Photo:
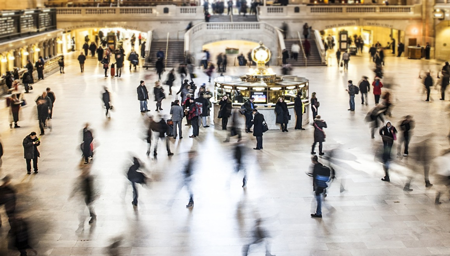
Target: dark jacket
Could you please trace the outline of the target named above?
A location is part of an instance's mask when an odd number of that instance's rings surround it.
[[[146,177],[142,172],[138,172],[140,165],[139,161],[137,158],[133,158],[133,164],[129,169],[127,173],[127,177],[129,181],[139,183],[141,184],[146,183]]]
[[[85,145],[90,145],[93,141],[93,136],[92,132],[88,128],[84,128],[82,132],[82,135],[83,143],[85,143]]]
[[[37,71],[42,71],[44,69],[44,65],[43,62],[38,62],[40,61],[36,62],[35,66]]]
[[[86,59],[86,56],[85,55],[81,55],[81,53],[78,57],[78,60],[80,64],[84,64]]]
[[[29,73],[30,71],[31,75],[34,69],[33,64],[32,66],[31,62],[28,62],[26,65],[26,67]]]
[[[370,92],[370,84],[367,80],[363,80],[359,85],[359,88],[361,93],[366,93]]]
[[[109,91],[104,91],[106,92],[103,92],[102,96],[102,100],[105,106],[109,107],[110,101],[110,95]]]
[[[255,136],[263,136],[263,128],[264,116],[258,112],[256,112],[256,113],[253,120],[254,127],[253,134]]]
[[[90,50],[93,54],[96,50],[97,46],[96,47],[95,43],[92,42],[89,47]]]
[[[46,120],[48,118],[49,112],[49,108],[47,104],[48,103],[40,103],[42,104],[38,104],[37,107],[38,119],[41,120]]]
[[[415,122],[412,120],[403,120],[400,124],[400,128],[403,133],[405,133],[409,134],[409,133],[413,128],[414,130],[415,125]]]
[[[246,102],[245,102],[243,106],[244,106],[246,113],[247,114],[252,114],[252,112],[254,108],[254,103],[253,103],[249,100]]]
[[[424,80],[424,83],[425,87],[429,88],[429,87],[433,86],[433,78],[429,75],[428,74]]]
[[[322,193],[324,188],[328,187],[327,186],[326,182],[328,182],[330,178],[331,174],[331,169],[327,167],[326,167],[320,163],[315,163],[317,164],[314,164],[312,176],[313,176],[313,190],[319,193]]]
[[[229,99],[225,100],[222,99],[219,103],[220,107],[218,115],[219,115],[219,118],[228,118],[231,114],[232,108],[232,104],[230,100]]]
[[[51,92],[47,92],[48,99],[49,98],[50,98],[52,105],[53,106],[56,100],[56,96],[55,96],[54,92],[50,91]]]
[[[155,66],[157,73],[163,73],[164,71],[164,63],[162,59],[158,59],[155,64]]]
[[[37,148],[40,144],[40,142],[37,137],[34,139],[33,140],[29,134],[28,136],[24,138],[23,142],[24,152],[24,158],[27,159],[34,159],[34,157],[39,157],[40,155],[40,154]],[[33,143],[33,142],[35,142],[34,146]]]
[[[3,146],[1,142],[0,143],[0,159],[2,157],[4,153],[3,148]]]
[[[294,104],[294,109],[296,113],[296,115],[302,115],[303,113],[303,104],[301,99],[298,95],[295,99]]]
[[[311,98],[311,108],[312,110],[314,106],[317,110],[318,109],[318,105],[317,107],[318,103],[317,105],[318,101],[317,98]]]
[[[98,61],[101,61],[103,58],[104,51],[102,47],[99,47],[96,52],[97,52]]]
[[[388,130],[388,128],[385,124],[379,131],[379,133],[382,137],[383,142],[393,143],[394,137],[397,132],[396,128],[393,126],[391,126]]]
[[[313,124],[314,128],[314,142],[324,142],[326,137],[324,132],[323,129],[328,127],[325,121],[321,120],[315,120]]]
[[[160,101],[164,99],[165,97],[164,92],[163,94],[163,89],[160,87],[154,87],[154,100],[156,101]]]
[[[133,52],[132,51],[128,57],[128,61],[130,61],[133,65],[137,65],[139,62],[139,58],[137,54],[138,53]]]
[[[276,117],[276,122],[277,124],[288,123],[289,119],[289,114],[287,106],[288,105],[284,102],[277,102],[276,105],[275,109]]]
[[[116,54],[115,55],[116,63],[116,67],[118,68],[122,68],[123,66],[124,61],[124,57],[123,57],[122,53],[118,53]]]
[[[175,81],[175,76],[173,72],[171,72],[167,75],[167,79],[166,83],[169,87],[173,86],[173,82]]]
[[[184,113],[183,109],[180,105],[176,104],[171,106],[170,114],[172,115],[172,121],[176,122],[181,121],[184,115]]]
[[[88,50],[89,48],[88,42],[87,44],[86,42],[83,46],[84,51],[85,50]]]
[[[24,73],[22,77],[22,81],[24,84],[28,84],[33,82],[33,80],[29,72],[27,71],[25,72]]]
[[[348,94],[351,96],[355,96],[356,92],[356,86],[352,84],[348,85]]]
[[[138,100],[141,101],[148,100],[148,93],[147,89],[145,85],[141,86],[141,85],[137,87]]]
[[[108,69],[109,67],[109,62],[110,62],[108,58],[103,58],[101,62],[103,65],[103,69]]]

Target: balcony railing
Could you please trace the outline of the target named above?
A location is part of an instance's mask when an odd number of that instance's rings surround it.
[[[72,19],[79,15],[87,17],[101,16],[105,15],[109,16],[120,15],[127,15],[130,17],[137,15],[134,17],[147,17],[167,15],[184,16],[198,16],[203,18],[202,9],[203,7],[198,6],[190,7],[182,7],[170,5],[159,5],[161,6],[147,7],[61,7],[55,8],[58,15],[57,19]]]

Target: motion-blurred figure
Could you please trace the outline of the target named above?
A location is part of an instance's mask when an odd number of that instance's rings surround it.
[[[266,252],[266,256],[276,256],[271,254],[270,249],[270,244],[268,240],[270,237],[267,231],[261,226],[262,221],[259,217],[256,221],[255,226],[253,229],[252,234],[253,238],[251,242],[243,247],[243,255],[246,256],[249,254],[250,246],[254,245],[265,242]]]
[[[243,140],[238,140],[238,141],[234,147],[233,151],[233,155],[235,162],[235,170],[237,174],[240,171],[242,171],[243,175],[243,183],[242,187],[245,188],[247,183],[247,176],[246,169],[243,163],[243,158],[245,154],[245,146]]]
[[[241,140],[242,135],[241,134],[241,130],[239,127],[239,114],[238,110],[234,110],[231,114],[231,118],[230,133],[228,133],[227,137],[224,142],[228,142],[230,141],[230,137],[233,137],[237,135],[238,139],[238,141]]]
[[[14,216],[16,204],[16,193],[15,189],[11,186],[11,177],[8,175],[2,179],[3,183],[0,187],[0,206],[3,205],[5,206],[5,211],[8,217],[11,227],[11,222]],[[2,222],[0,218],[0,227],[2,226]]]
[[[424,170],[424,177],[425,185],[427,188],[432,186],[434,185],[430,183],[429,178],[430,165],[434,157],[433,155],[434,148],[431,142],[432,139],[430,134],[430,137],[423,141],[418,144],[416,148],[417,155],[415,160],[419,165],[423,166]]]
[[[382,97],[382,104],[381,104],[384,111],[383,114],[390,117],[392,116],[391,113],[393,107],[391,93],[389,92],[385,92]]]
[[[397,132],[396,128],[392,125],[390,121],[386,121],[386,125],[382,127],[379,131],[380,136],[381,135],[383,143],[383,153],[382,157],[383,163],[383,167],[385,172],[385,176],[380,180],[388,182],[390,181],[389,174],[389,167],[391,159],[391,153],[394,140],[396,140]]]
[[[404,117],[399,126],[402,133],[400,134],[402,135],[400,141],[398,148],[398,155],[402,154],[401,153],[401,148],[403,143],[404,145],[403,157],[407,157],[409,153],[409,144],[411,139],[412,133],[413,128],[414,130],[415,124],[415,120],[414,122],[412,115],[408,115]]]
[[[95,188],[94,183],[94,177],[90,173],[90,168],[84,167],[71,193],[70,198],[72,198],[76,195],[82,197],[85,203],[87,208],[88,208],[90,217],[89,224],[91,224],[95,222],[97,218],[93,207],[93,203],[97,197]],[[84,217],[80,213],[80,227],[84,226]]]
[[[133,206],[137,207],[138,203],[138,193],[136,185],[136,183],[141,184],[146,184],[148,177],[142,172],[137,171],[143,166],[138,158],[134,157],[133,158],[133,163],[129,168],[127,173],[127,177],[128,179],[131,183],[133,190],[133,200],[132,202]]]
[[[311,159],[313,163],[311,176],[313,177],[313,190],[315,193],[315,198],[317,203],[316,212],[317,213],[311,214],[311,217],[316,218],[322,218],[322,194],[325,198],[326,194],[326,189],[330,180],[331,174],[331,169],[318,162],[318,158],[315,154]]]
[[[197,152],[195,151],[190,151],[188,154],[188,161],[185,167],[183,172],[184,178],[184,185],[188,191],[190,198],[188,203],[185,207],[190,208],[194,206],[193,194],[191,186],[192,181],[192,177],[194,170],[193,168],[196,160]]]
[[[106,111],[106,117],[110,118],[110,112],[108,111],[112,110],[111,100],[110,95],[110,93],[107,87],[105,85],[104,90],[104,92],[102,94],[102,100],[104,104]]]
[[[12,223],[11,236],[14,240],[14,244],[17,249],[20,253],[20,256],[27,256],[27,250],[29,249],[33,251],[35,255],[37,255],[37,251],[32,248],[29,244],[29,239],[30,241],[29,234],[28,225],[26,221],[19,217],[13,219]]]
[[[173,154],[170,149],[169,139],[167,138],[166,137],[166,132],[167,134],[169,128],[165,120],[161,117],[159,122],[157,122],[151,121],[150,128],[151,126],[152,131],[159,133],[158,134],[158,138],[165,141],[167,152],[168,156],[172,156]],[[157,156],[157,152],[158,142],[160,141],[157,140],[154,145],[154,150],[153,154],[156,159]]]
[[[383,113],[383,109],[382,111],[381,106],[378,105],[370,111],[369,112],[366,116],[366,121],[370,123],[371,131],[371,138],[374,139],[375,137],[375,130],[380,126],[380,122],[384,122]]]

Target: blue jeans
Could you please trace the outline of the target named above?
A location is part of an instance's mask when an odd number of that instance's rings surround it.
[[[145,99],[144,101],[140,101],[140,111],[142,112],[146,112],[148,110],[147,107],[147,102]]]
[[[316,213],[318,215],[322,215],[321,207],[322,205],[322,193],[317,193],[316,191],[315,196],[317,202],[317,206]]]
[[[349,102],[350,108],[350,110],[355,110],[355,96],[353,95],[354,96],[350,96]]]

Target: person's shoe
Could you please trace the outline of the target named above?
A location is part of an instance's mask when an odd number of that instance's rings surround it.
[[[426,100],[424,101],[428,101],[430,100]]]
[[[135,207],[137,207],[137,202],[132,202],[132,205]]]
[[[286,132],[288,132],[287,128],[285,131]]]
[[[408,154],[403,154],[403,157],[408,157]]]
[[[34,174],[38,174],[38,170],[36,170],[35,169]]]
[[[179,139],[182,139],[184,137],[180,136]]]
[[[390,179],[385,177],[384,176],[381,180],[386,182],[390,182]]]
[[[439,200],[435,200],[435,204],[438,205],[442,204]]]
[[[188,137],[190,138],[195,138],[197,136],[192,135],[190,136]]]
[[[20,128],[20,126],[16,125],[15,124],[14,128]]]
[[[193,202],[189,202],[186,206],[186,208],[192,208],[194,204]]]
[[[27,174],[30,175],[31,173],[32,172],[28,171]]]
[[[91,224],[95,222],[96,220],[96,215],[93,215],[89,221],[89,224]]]
[[[162,111],[163,109],[162,108],[158,109]]]
[[[446,100],[444,99],[440,98],[442,99],[439,100]]]
[[[171,152],[170,153],[169,151],[168,156],[173,156],[175,154]]]
[[[348,111],[353,111],[350,109],[348,109]]]
[[[323,156],[325,154],[322,152],[318,154],[321,156]]]
[[[84,164],[90,164],[88,162],[84,162]]]
[[[364,102],[362,102],[361,105],[364,105]]]
[[[426,180],[425,185],[428,189],[430,187],[434,185],[432,184],[431,184],[428,180],[427,182]]]
[[[365,103],[366,107],[368,104],[369,103]]]
[[[405,190],[403,191],[410,192],[414,190],[410,188],[410,186],[404,185],[406,186],[402,189]]]
[[[314,218],[322,218],[322,215],[315,214],[311,214],[311,217]]]
[[[231,142],[229,141],[231,140],[227,139],[223,141],[224,143]]]
[[[252,148],[255,150],[260,150],[260,148]]]
[[[311,155],[315,155],[317,153],[315,152],[311,152]]]
[[[45,135],[45,133],[40,133],[40,137],[41,136]]]

